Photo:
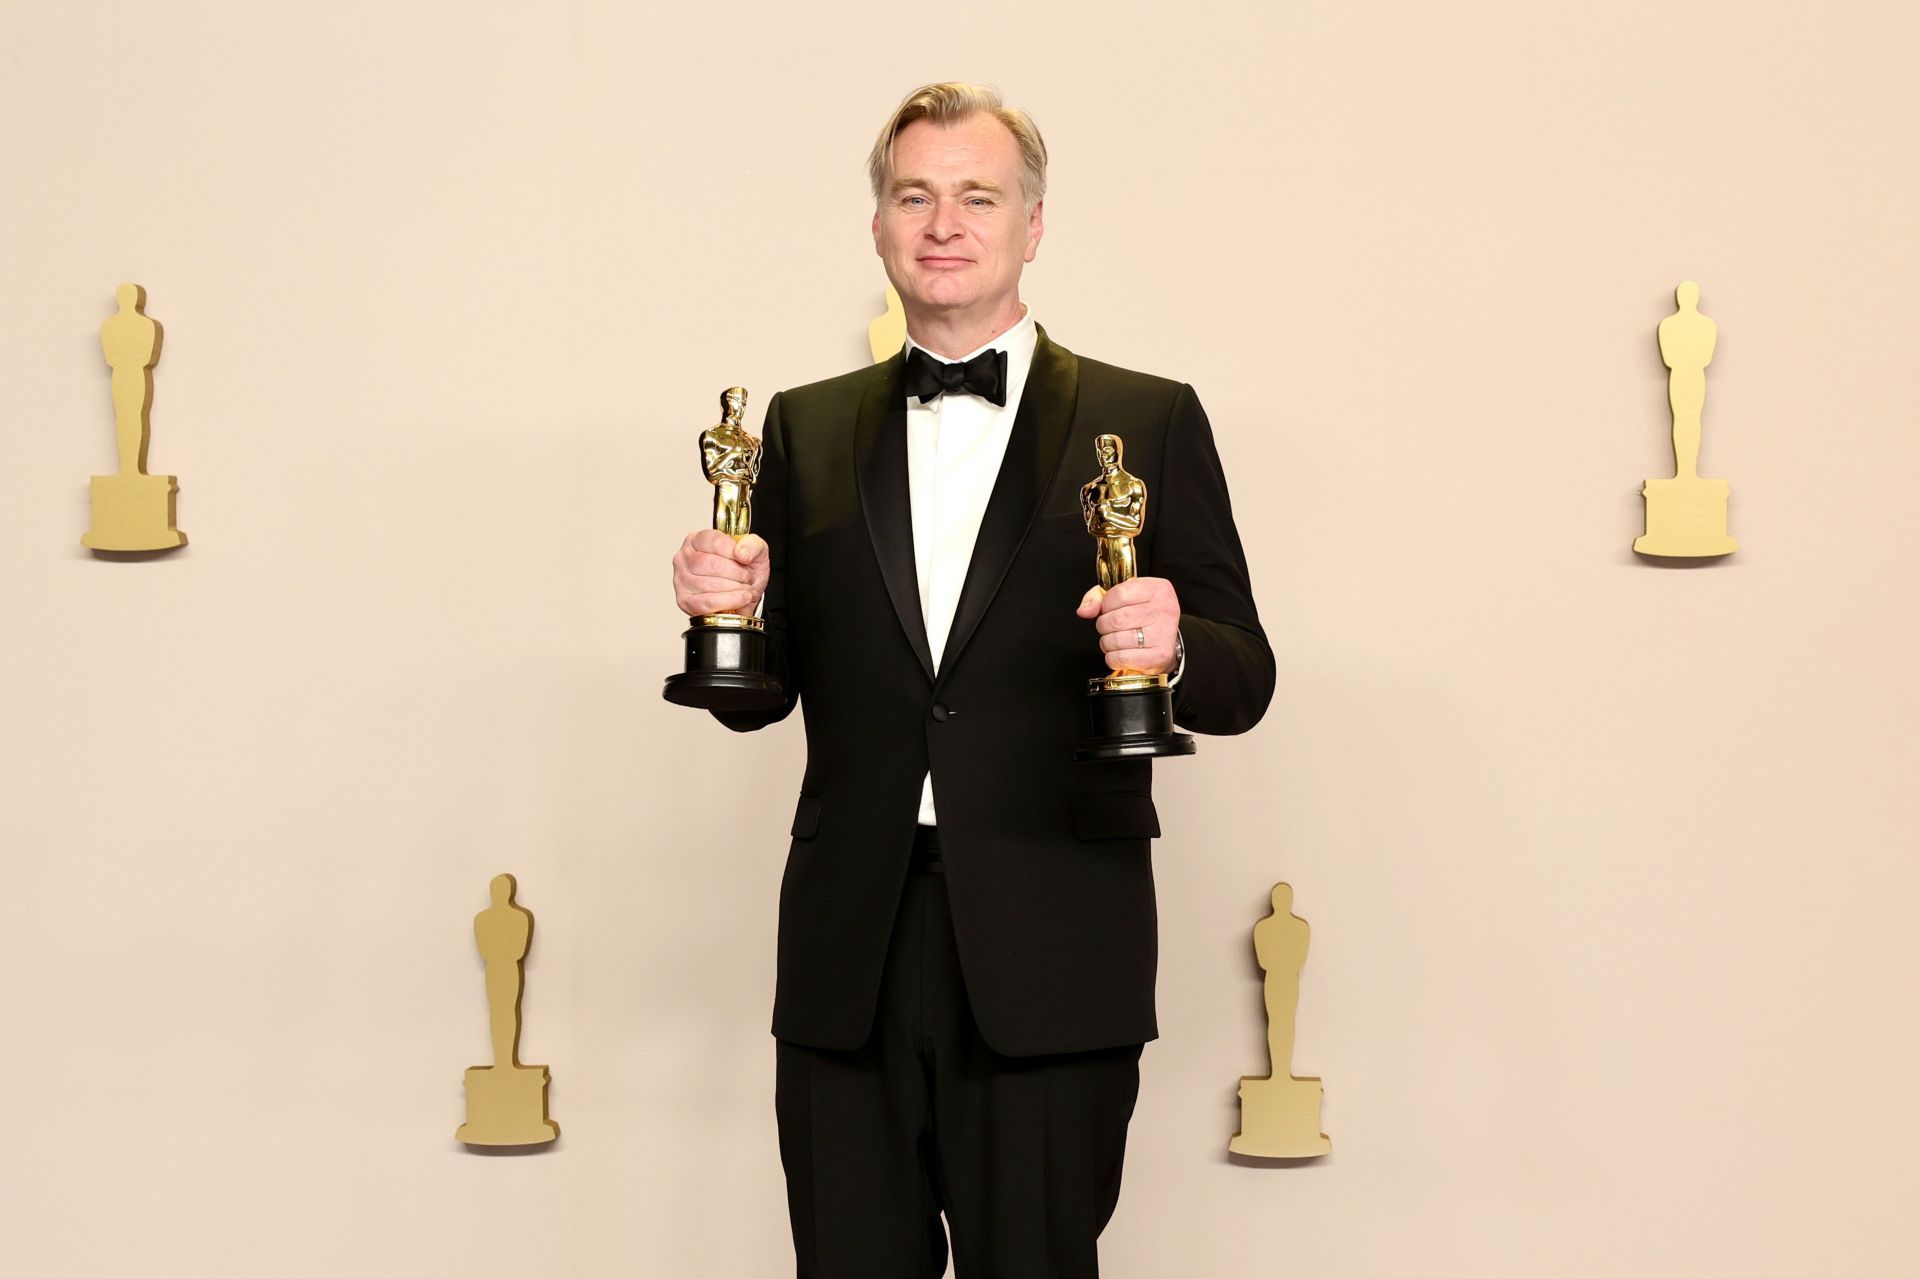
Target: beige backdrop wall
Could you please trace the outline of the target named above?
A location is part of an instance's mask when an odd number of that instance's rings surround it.
[[[908,86],[953,75],[996,82],[1040,119],[1057,158],[1029,299],[1053,335],[1080,352],[1192,381],[1217,424],[1281,678],[1267,722],[1161,770],[1162,1040],[1151,1048],[1106,1270],[1118,1279],[1244,1275],[1874,1275],[1912,1272],[1916,1131],[1915,584],[1918,21],[1910,3],[1054,5],[983,2],[958,10],[590,4],[8,5],[0,45],[0,430],[5,1138],[0,1148],[0,1254],[21,1275],[777,1275],[791,1266],[771,1108],[772,911],[803,750],[798,723],[743,739],[658,698],[678,651],[666,557],[706,510],[692,443],[730,382],[769,392],[860,364],[881,288],[860,164],[876,121]],[[468,921],[504,868],[538,916],[524,1057],[553,1065],[562,1144],[538,1158],[482,1158],[454,1146],[463,1067],[486,1059],[483,994]],[[157,374],[153,470],[179,474],[186,551],[151,563],[100,563],[81,550],[88,475],[113,468],[107,384],[95,334],[120,280],[143,282],[169,337]],[[1295,1066],[1327,1079],[1331,1160],[1276,1170],[1227,1163],[1236,1077],[1264,1067],[1248,930],[1283,877],[1314,927]],[[1733,482],[1734,559],[1689,571],[1637,563],[1638,483],[1671,467],[1654,327],[1687,277],[1720,325],[1702,467]]]

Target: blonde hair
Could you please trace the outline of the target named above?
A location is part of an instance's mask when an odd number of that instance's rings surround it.
[[[904,99],[881,130],[868,159],[869,178],[876,204],[884,198],[891,174],[894,140],[907,125],[924,118],[939,126],[950,126],[980,114],[990,114],[1010,131],[1020,152],[1022,197],[1029,213],[1045,194],[1047,150],[1037,126],[1025,111],[1005,105],[998,92],[989,87],[959,82],[942,82],[917,88]]]

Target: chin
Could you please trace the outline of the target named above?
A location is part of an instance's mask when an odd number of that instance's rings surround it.
[[[944,310],[962,308],[971,305],[978,300],[976,291],[959,287],[941,287],[944,282],[935,282],[934,287],[922,290],[919,295],[921,305],[930,308]]]

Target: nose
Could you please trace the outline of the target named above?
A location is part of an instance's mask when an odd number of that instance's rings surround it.
[[[927,233],[930,238],[943,243],[954,238],[961,232],[960,211],[957,201],[946,199],[940,199],[936,201],[933,213],[927,224]]]

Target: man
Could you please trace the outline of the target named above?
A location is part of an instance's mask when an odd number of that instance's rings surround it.
[[[1089,732],[1086,683],[1101,667],[1175,673],[1178,722],[1203,733],[1240,733],[1263,715],[1275,680],[1209,427],[1191,388],[1080,358],[1048,339],[1019,301],[1019,277],[1042,240],[1046,149],[1030,119],[978,86],[940,83],[914,92],[886,123],[870,158],[875,246],[907,311],[908,349],[886,363],[774,396],[767,409],[755,533],[739,543],[709,528],[689,535],[673,559],[677,603],[688,614],[764,609],[772,662],[789,700],[774,711],[716,713],[734,730],[760,729],[801,705],[809,749],[781,894],[776,1001],[777,1111],[799,1275],[872,1279],[941,1275],[950,1239],[958,1276],[1078,1278],[1097,1275],[1095,1240],[1114,1208],[1142,1044],[1154,1036],[1155,912],[1148,841],[1159,834],[1148,760],[1075,763],[1071,747]],[[1155,510],[1136,546],[1144,575],[1102,591],[1079,499],[1101,433],[1120,435]]]

